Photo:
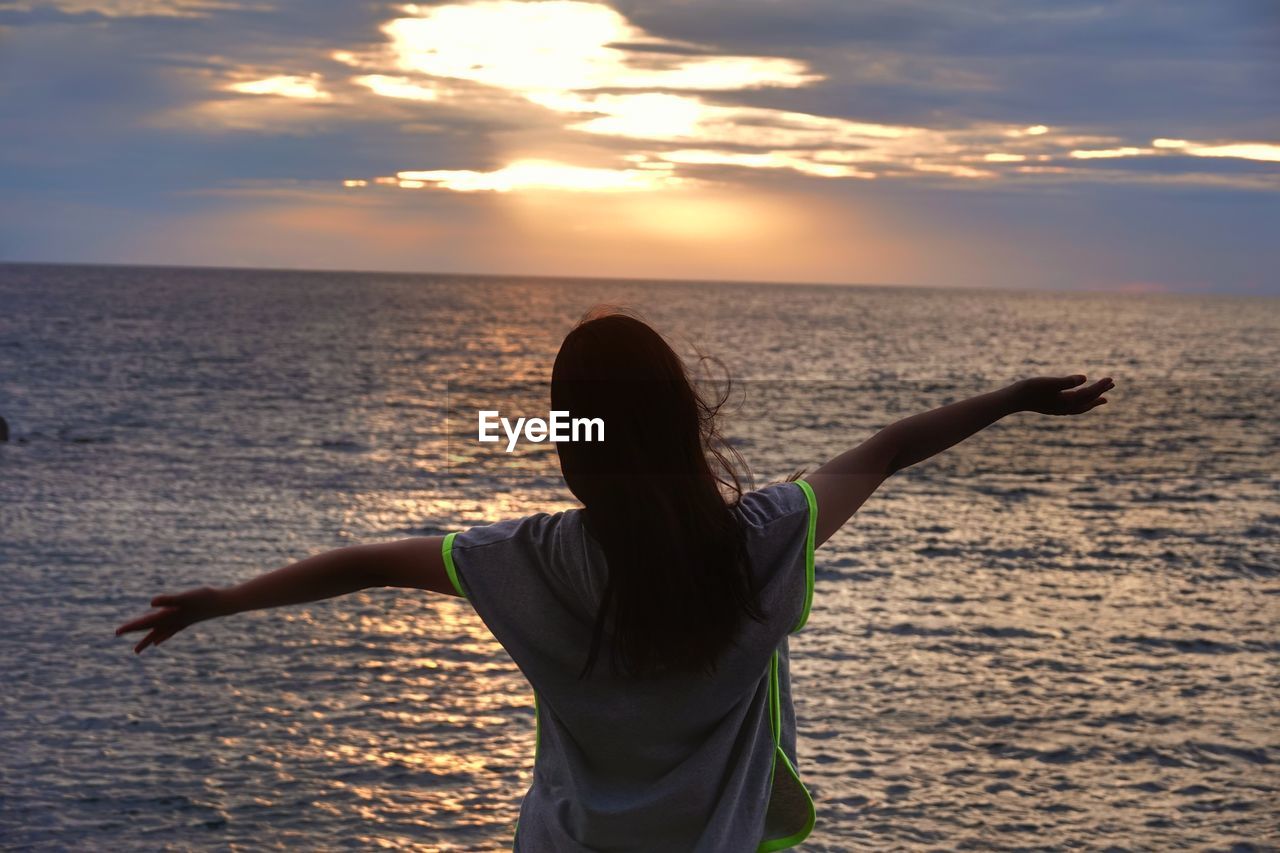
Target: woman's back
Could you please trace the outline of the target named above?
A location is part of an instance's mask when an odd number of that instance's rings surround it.
[[[606,665],[579,679],[608,572],[602,549],[586,530],[582,510],[537,515],[472,529],[446,538],[444,547],[451,578],[525,675],[534,690],[538,719],[534,780],[521,809],[516,839],[517,850],[751,850],[764,839],[780,839],[763,849],[781,849],[802,839],[813,825],[813,803],[795,775],[794,713],[790,702],[787,635],[803,623],[812,593],[812,522],[816,515],[806,483],[782,483],[744,495],[734,512],[746,533],[747,551],[766,619],[746,621],[712,677],[680,671],[641,679],[615,673]]]

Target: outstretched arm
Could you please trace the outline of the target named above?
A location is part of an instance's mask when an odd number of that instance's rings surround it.
[[[1042,377],[1022,380],[1006,387],[903,419],[883,429],[865,442],[839,455],[805,478],[814,490],[818,508],[816,540],[819,545],[840,528],[887,478],[898,471],[948,449],[1007,415],[1021,411],[1058,415],[1082,414],[1106,402],[1102,394],[1115,386],[1110,378],[1103,378],[1085,387],[1083,374],[1066,377]]]
[[[151,607],[160,608],[119,627],[115,635],[146,630],[147,634],[134,648],[136,654],[150,645],[157,645],[190,625],[213,618],[244,611],[298,604],[335,597],[371,587],[392,586],[426,589],[456,596],[445,569],[441,548],[442,536],[412,538],[383,543],[344,547],[312,556],[231,587],[202,587],[171,595],[158,595],[151,600]]]

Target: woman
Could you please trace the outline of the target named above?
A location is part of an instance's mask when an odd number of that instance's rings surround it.
[[[814,804],[797,771],[794,712],[790,694],[788,635],[806,624],[812,599],[814,551],[833,535],[888,476],[960,442],[1006,415],[1021,411],[1079,415],[1105,403],[1110,378],[1085,386],[1085,376],[1033,378],[896,422],[802,478],[743,494],[730,452],[715,428],[719,403],[700,398],[676,353],[654,330],[632,316],[613,312],[587,318],[566,336],[552,369],[552,409],[603,421],[605,440],[557,443],[562,475],[583,508],[535,515],[450,534],[336,549],[224,589],[203,588],[151,600],[158,609],[122,626],[117,632],[148,631],[134,651],[161,643],[196,622],[247,610],[308,602],[381,585],[413,588],[466,597],[533,687],[537,726],[534,778],[522,804],[515,836],[516,850],[770,851],[794,846],[814,827]]]

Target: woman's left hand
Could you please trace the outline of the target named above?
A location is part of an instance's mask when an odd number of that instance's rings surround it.
[[[183,629],[199,622],[222,615],[227,612],[224,605],[222,590],[211,587],[201,587],[173,595],[159,595],[152,599],[151,606],[161,608],[120,626],[115,632],[116,636],[131,632],[149,629],[149,633],[135,646],[134,653],[139,653],[149,645],[158,645]]]

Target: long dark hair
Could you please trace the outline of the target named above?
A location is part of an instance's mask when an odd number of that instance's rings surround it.
[[[580,677],[586,677],[594,667],[607,635],[612,669],[636,677],[674,671],[714,673],[717,660],[733,641],[745,618],[764,619],[745,548],[744,531],[731,510],[742,496],[741,458],[719,435],[716,416],[728,396],[728,386],[716,400],[705,400],[691,381],[682,360],[659,334],[638,318],[614,309],[595,309],[567,335],[556,358],[551,381],[552,407],[573,417],[600,418],[604,424],[604,441],[566,441],[556,444],[565,483],[582,503],[587,532],[601,545],[607,564],[607,580],[595,621],[590,649]]]

